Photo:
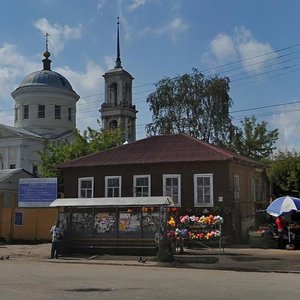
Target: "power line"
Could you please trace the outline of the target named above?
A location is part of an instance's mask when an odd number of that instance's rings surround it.
[[[204,69],[203,68],[200,72],[202,73],[207,71],[214,70],[220,68],[221,68],[238,63],[245,61],[246,61],[260,57],[275,53],[284,51],[290,49],[300,46],[300,43],[296,43],[296,44],[279,49],[276,49],[276,50],[261,54],[248,58],[238,60],[224,64],[208,68]]]
[[[270,70],[270,71],[258,73],[257,74],[244,77],[233,80],[232,82],[235,82],[253,78],[264,75],[288,69],[289,71],[287,72],[268,77],[269,78],[280,76],[283,74],[286,74],[297,71],[298,69],[290,70],[300,64],[294,64],[296,65],[291,65],[284,67]],[[252,57],[227,64],[218,66],[220,68],[224,66],[229,65],[243,61],[245,61],[271,54],[271,53],[283,51],[300,45],[300,44],[294,44],[294,45],[287,47],[263,54]],[[99,99],[95,99],[97,100],[87,101],[84,103],[78,103],[78,107],[82,106],[86,106],[94,103],[99,103]],[[77,110],[77,115],[81,115],[89,113],[96,110],[93,108],[89,108],[84,110],[79,111]],[[96,94],[82,97],[80,98],[83,99],[97,97],[105,93],[100,93]],[[156,85],[152,83],[146,83],[133,87],[133,89],[138,88],[144,87],[150,85]],[[282,55],[276,58],[276,59],[281,58],[298,52],[300,51],[294,51],[289,53]],[[135,99],[135,103],[145,102],[145,98],[142,97]],[[141,91],[134,94],[134,95],[152,92],[154,90],[144,90],[146,91]],[[298,57],[281,62],[276,65],[285,63],[298,58]],[[275,59],[275,57],[270,59],[267,59],[259,62],[261,63]],[[13,109],[8,109],[0,111],[0,112],[4,112],[13,111]],[[258,64],[256,61],[255,63],[246,65],[249,67]],[[230,70],[237,70],[243,67],[237,67]],[[239,73],[237,74],[233,74],[232,76],[239,75],[243,73]],[[6,116],[13,116],[13,114],[10,114]],[[101,108],[99,106],[97,109]],[[273,105],[268,106],[272,107]],[[137,100],[141,99],[141,101]],[[247,72],[242,72],[245,73]],[[239,85],[234,85],[237,86]]]
[[[242,112],[247,111],[251,111],[255,110],[268,108],[275,107],[290,105],[294,104],[298,104],[300,103],[300,99],[299,101],[294,101],[286,103],[274,104],[270,105],[262,106],[251,108],[236,110],[231,112],[231,114],[234,113]]]

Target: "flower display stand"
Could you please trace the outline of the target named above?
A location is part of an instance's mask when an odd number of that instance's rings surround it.
[[[184,242],[191,242],[196,243],[204,247],[211,249],[213,249],[206,244],[214,242],[218,244],[219,252],[220,254],[224,253],[224,249],[222,247],[222,230],[223,218],[219,216],[215,216],[211,215],[198,217],[199,216],[190,216],[186,215],[179,218],[179,222],[177,225],[173,217],[171,217],[168,223],[174,230],[170,230],[168,234],[170,239],[174,241],[174,243],[178,243],[178,240]],[[183,244],[181,247],[181,251],[183,251]]]

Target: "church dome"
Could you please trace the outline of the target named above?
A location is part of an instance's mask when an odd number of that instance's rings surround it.
[[[73,91],[73,89],[70,83],[65,77],[58,73],[50,70],[44,70],[37,71],[30,74],[24,78],[19,87],[19,88],[27,86],[42,86],[58,88]]]

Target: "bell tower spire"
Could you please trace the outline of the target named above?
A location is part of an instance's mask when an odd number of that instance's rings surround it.
[[[116,64],[114,68],[106,72],[103,76],[105,80],[105,98],[100,110],[102,123],[102,128],[106,130],[120,130],[123,136],[123,141],[131,142],[136,140],[136,116],[137,112],[135,105],[132,104],[132,82],[134,78],[121,66],[119,35],[119,22],[120,16],[117,19],[117,51]]]
[[[122,68],[121,64],[120,51],[119,35],[119,29],[120,21],[119,23],[120,18],[118,15],[117,20],[118,20],[117,23],[117,55],[115,63],[116,62],[115,68]]]

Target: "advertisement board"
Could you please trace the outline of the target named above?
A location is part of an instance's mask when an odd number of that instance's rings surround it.
[[[19,207],[48,207],[57,197],[57,178],[21,178],[19,181]]]

